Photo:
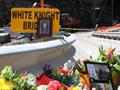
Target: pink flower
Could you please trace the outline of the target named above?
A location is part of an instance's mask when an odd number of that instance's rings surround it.
[[[23,74],[22,73],[21,77],[27,77],[27,75]],[[25,79],[28,80],[28,78]]]
[[[21,77],[27,77],[27,75],[23,74],[22,73]]]
[[[49,90],[53,90],[62,89],[61,87],[61,83],[57,81],[53,80],[55,81],[50,81],[48,85],[49,86]]]
[[[50,88],[48,89],[50,90],[57,90],[57,89],[52,87]]]

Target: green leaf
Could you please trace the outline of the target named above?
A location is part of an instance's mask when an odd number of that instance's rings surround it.
[[[90,59],[92,59],[92,56],[90,54]]]
[[[105,57],[100,58],[103,60],[101,61],[106,61],[108,59]]]
[[[17,74],[17,67],[15,70],[14,76],[18,75]]]
[[[116,64],[114,66],[116,70],[120,71],[120,66]]]
[[[101,44],[101,48],[103,51],[103,46]]]
[[[78,64],[81,66],[82,65],[80,59],[78,59],[77,61],[77,65]]]
[[[112,74],[112,76],[114,76],[118,77],[119,74],[117,70],[114,69],[116,68],[112,68],[111,70]]]
[[[20,78],[16,78],[12,80],[12,82],[17,83],[18,83],[18,82]]]
[[[100,48],[99,46],[100,58],[102,56],[106,56],[104,52],[100,49]]]
[[[17,74],[16,78],[20,78],[21,74],[22,76],[22,71],[21,73]]]
[[[36,86],[36,79],[34,75],[30,73],[31,74],[27,74],[28,79],[29,83],[29,85]]]
[[[100,63],[103,63],[103,61],[101,60],[97,61]]]
[[[25,71],[24,74],[27,75],[27,71]]]
[[[92,62],[94,60],[90,59],[88,59],[86,60]]]
[[[53,75],[59,77],[59,67],[57,67],[57,68],[52,70],[52,74],[55,74]]]
[[[120,59],[120,55],[116,55],[119,57]]]
[[[75,70],[76,76],[79,76],[79,71],[77,69]]]

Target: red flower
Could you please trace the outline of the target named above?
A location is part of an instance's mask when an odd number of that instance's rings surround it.
[[[59,69],[59,72],[66,73],[70,73],[70,71],[68,70]]]

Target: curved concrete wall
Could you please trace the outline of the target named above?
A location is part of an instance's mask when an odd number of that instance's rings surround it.
[[[6,46],[0,47],[0,71],[6,66],[12,66],[12,67],[14,71],[16,67],[17,68],[19,72],[27,70],[27,72],[32,73],[36,76],[40,75],[43,71],[43,66],[44,68],[45,64],[49,64],[54,68],[63,64],[73,57],[73,56],[75,53],[75,49],[71,44],[77,39],[72,35],[68,37],[63,38],[65,39],[60,39],[52,41],[29,44],[18,45],[14,46]]]

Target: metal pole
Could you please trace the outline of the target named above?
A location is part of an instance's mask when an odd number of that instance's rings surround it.
[[[95,10],[95,0],[92,1],[94,2],[93,5],[94,3],[93,8],[93,27],[95,28],[96,21]]]
[[[113,20],[113,2],[114,4],[113,0],[111,2],[112,6],[111,4],[112,7],[110,8],[112,9],[111,16],[111,24]]]
[[[44,0],[41,0],[41,8],[44,8]]]

